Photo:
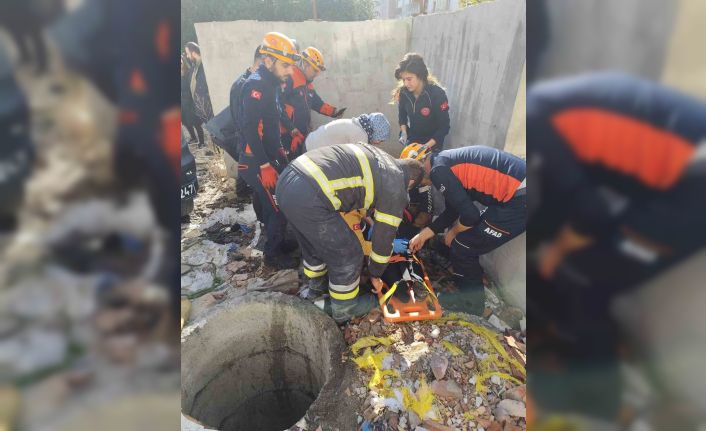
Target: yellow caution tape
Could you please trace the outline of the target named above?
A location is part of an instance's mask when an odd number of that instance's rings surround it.
[[[424,379],[421,379],[419,388],[415,394],[412,393],[409,388],[402,388],[403,400],[403,404],[406,410],[415,412],[420,419],[424,419],[430,411],[432,411],[435,398],[431,390]]]
[[[453,343],[450,342],[446,340],[442,340],[442,344],[452,355],[453,356],[463,355],[464,353],[462,349],[461,349]]]
[[[378,353],[373,353],[369,346],[362,355],[352,359],[360,369],[373,369],[373,374],[368,385],[370,389],[383,386],[385,376],[389,376],[396,377],[400,375],[396,370],[384,370],[382,364],[383,360],[390,354],[385,351]]]
[[[351,346],[351,350],[356,356],[360,350],[367,347],[373,347],[381,344],[385,346],[391,345],[393,341],[388,337],[383,337],[367,336],[359,339]]]
[[[481,349],[488,353],[486,358],[477,362],[480,372],[476,379],[476,391],[483,394],[487,389],[485,383],[493,374],[521,384],[520,380],[515,378],[510,375],[513,367],[519,371],[523,376],[526,376],[525,366],[507,352],[501,343],[497,338],[497,333],[489,329],[462,319],[457,313],[452,313],[439,319],[442,322],[452,321],[460,326],[468,328],[476,334],[481,337],[484,343]],[[498,370],[503,370],[508,373],[504,373]]]

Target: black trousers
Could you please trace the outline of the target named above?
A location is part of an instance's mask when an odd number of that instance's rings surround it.
[[[258,217],[265,226],[265,230],[267,238],[264,253],[267,256],[273,256],[281,253],[281,246],[285,236],[287,221],[277,203],[274,190],[265,189],[260,179],[260,166],[250,154],[241,155],[238,167],[238,174],[250,187],[253,191],[253,202],[255,209],[259,208],[260,215]],[[257,199],[258,203],[254,203]]]
[[[456,276],[468,281],[481,281],[483,272],[479,262],[479,256],[487,253],[504,244],[525,231],[527,214],[526,195],[515,197],[501,206],[488,207],[482,215],[481,221],[470,229],[457,235],[451,246],[451,262]]]
[[[363,252],[359,241],[339,212],[333,209],[319,188],[303,173],[291,165],[283,171],[278,182],[277,193],[279,203],[294,231],[302,251],[305,273],[311,279],[328,273],[330,293],[355,297],[354,293],[358,287],[363,260]]]

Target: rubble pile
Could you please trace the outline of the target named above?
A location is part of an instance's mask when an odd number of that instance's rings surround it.
[[[349,360],[353,361],[361,371],[358,387],[344,389],[353,392],[364,402],[359,415],[360,430],[427,430],[432,431],[461,430],[525,430],[525,333],[518,331],[508,330],[500,334],[481,319],[462,314],[450,314],[438,320],[405,324],[391,324],[382,320],[381,312],[376,309],[365,317],[351,322],[345,327],[344,336],[350,347]]]

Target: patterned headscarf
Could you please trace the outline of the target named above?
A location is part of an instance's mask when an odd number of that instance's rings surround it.
[[[367,132],[369,142],[378,141],[384,142],[390,137],[390,125],[383,113],[372,113],[370,114],[363,114],[355,118],[361,126]]]

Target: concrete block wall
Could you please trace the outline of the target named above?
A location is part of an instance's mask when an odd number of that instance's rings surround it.
[[[451,131],[448,137],[448,148],[472,145],[484,145],[505,149],[506,136],[515,107],[525,62],[525,0],[496,0],[465,8],[456,12],[419,16],[413,20],[410,50],[422,54],[428,67],[446,89],[449,100],[451,120]],[[524,135],[518,138],[524,140]]]

